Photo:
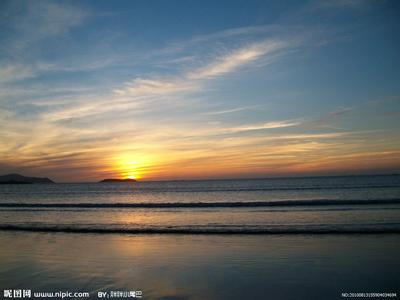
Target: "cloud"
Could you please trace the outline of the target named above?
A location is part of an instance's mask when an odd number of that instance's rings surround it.
[[[230,28],[201,35],[197,35],[187,39],[171,42],[159,53],[164,54],[172,54],[181,52],[196,48],[204,49],[208,53],[211,49],[209,48],[210,44],[214,48],[218,46],[225,45],[235,46],[232,41],[250,42],[253,40],[259,39],[260,40],[270,38],[274,36],[278,39],[284,39],[289,36],[291,36],[292,31],[298,31],[299,28],[295,26],[267,25],[258,25],[256,26],[249,26]]]
[[[43,52],[44,45],[43,41],[60,37],[66,34],[75,27],[82,25],[88,15],[85,11],[78,7],[63,3],[52,1],[20,1],[10,1],[2,7],[0,14],[0,25],[6,29],[1,41],[3,45],[0,49],[0,82],[4,83],[33,78],[40,74],[59,69],[61,68],[54,63],[42,62],[36,57]],[[67,66],[60,67],[65,70]]]
[[[356,108],[353,107],[339,107],[339,108],[333,111],[327,113],[323,115],[319,118],[317,120],[309,122],[312,124],[317,123],[329,123],[329,122],[334,120],[351,112]]]
[[[254,105],[252,106],[239,107],[235,108],[222,110],[216,111],[212,111],[203,113],[203,115],[219,115],[232,113],[246,110],[250,110],[255,108],[259,106],[258,105]]]
[[[6,82],[18,80],[27,78],[35,76],[34,75],[34,70],[29,66],[24,65],[16,63],[15,64],[9,63],[4,63],[0,64],[0,82]]]
[[[4,61],[0,63],[0,83],[14,82],[25,79],[30,78],[36,77],[38,74],[43,73],[50,71],[54,68],[51,64],[41,63],[36,63],[14,62]]]
[[[88,58],[84,61],[62,62],[51,63],[41,62],[31,62],[30,60],[17,62],[16,61],[8,60],[0,61],[0,83],[14,83],[26,79],[35,78],[53,73],[66,73],[95,71],[99,69],[110,67],[116,64],[118,60],[112,59],[99,59]]]
[[[289,127],[297,126],[301,124],[301,122],[299,122],[288,120],[284,120],[286,121],[276,121],[259,124],[253,124],[236,127],[221,130],[226,132],[227,133],[236,133],[240,132],[251,131],[267,129],[273,129]]]
[[[157,95],[165,95],[197,90],[199,87],[196,83],[187,80],[177,79],[169,79],[163,80],[147,79],[135,78],[132,83],[126,83],[124,88],[114,90],[115,94],[124,96],[128,95],[134,97],[152,96]]]
[[[217,58],[214,62],[204,67],[199,68],[188,75],[189,78],[196,79],[204,79],[222,75],[228,73],[232,72],[238,68],[243,66],[258,59],[263,56],[270,54],[288,46],[288,44],[282,41],[272,40],[268,40],[266,41],[252,44],[242,48],[233,51],[222,56]]]
[[[103,97],[99,100],[92,102],[85,101],[75,106],[48,113],[47,115],[50,120],[55,121],[62,119],[77,118],[97,115],[115,111],[127,110],[135,108],[152,105],[156,102],[162,103],[167,101],[167,98],[178,97],[181,101],[185,101],[183,95],[200,91],[205,91],[208,83],[215,78],[223,76],[233,72],[263,57],[272,55],[281,50],[286,49],[292,46],[289,42],[273,40],[265,40],[261,42],[256,42],[237,48],[212,59],[212,61],[203,67],[195,67],[190,70],[181,71],[179,75],[149,78],[143,78],[139,77],[125,83],[120,87],[113,89],[111,94]]]
[[[329,116],[333,117],[343,115],[353,110],[353,108],[351,107],[342,107],[334,111],[328,113],[328,117]]]
[[[3,15],[5,19],[4,23],[14,31],[14,34],[8,42],[8,47],[13,51],[21,51],[30,46],[46,38],[66,33],[71,29],[81,24],[88,14],[78,7],[53,1],[13,1],[7,8]]]

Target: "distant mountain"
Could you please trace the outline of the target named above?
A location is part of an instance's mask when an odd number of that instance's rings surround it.
[[[18,174],[12,173],[14,174],[9,174],[0,176],[0,184],[23,184],[42,183],[54,183],[53,181],[48,178],[30,177],[25,176]]]
[[[129,179],[105,179],[98,182],[101,183],[108,183],[123,182],[137,182],[135,181],[137,180],[133,179],[127,178]]]

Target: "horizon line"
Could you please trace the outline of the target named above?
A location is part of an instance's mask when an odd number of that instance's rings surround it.
[[[182,182],[205,181],[222,181],[245,180],[275,180],[284,179],[321,178],[325,177],[329,178],[346,177],[358,177],[381,176],[400,176],[400,173],[396,172],[397,173],[377,173],[355,174],[349,174],[327,175],[293,175],[283,176],[261,177],[250,177],[234,178],[236,177],[228,178],[218,178],[196,179],[184,179],[146,180],[134,179],[136,180],[128,183],[145,182]],[[96,181],[72,181],[70,182],[66,181],[62,181],[58,182],[53,180],[52,179],[53,183],[64,184],[72,184],[95,183],[111,183],[109,182],[100,182],[105,179],[100,179]],[[1,176],[15,174],[22,175],[17,173],[8,173],[10,174],[0,175]],[[124,178],[112,178],[110,179],[124,180]],[[25,176],[28,177],[37,177],[35,176]],[[39,177],[42,178],[52,178],[46,177]],[[127,183],[125,182],[121,181],[121,183]],[[46,184],[45,182],[40,184]]]

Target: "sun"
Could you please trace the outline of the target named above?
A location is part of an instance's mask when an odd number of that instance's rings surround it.
[[[124,179],[130,179],[137,180],[141,177],[140,174],[138,174],[137,172],[133,174],[122,175],[121,177]]]
[[[125,179],[133,179],[137,180],[141,178],[142,176],[142,166],[139,164],[138,164],[136,160],[132,161],[125,161],[122,166],[122,169],[120,173],[121,177]]]
[[[121,178],[126,179],[133,179],[137,180],[142,178],[148,172],[148,168],[151,164],[151,160],[148,155],[138,154],[124,153],[126,154],[121,154],[115,157],[115,163],[113,169],[118,173]]]

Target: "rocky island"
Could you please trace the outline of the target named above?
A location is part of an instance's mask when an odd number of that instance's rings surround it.
[[[29,177],[14,173],[10,174],[0,176],[0,184],[25,184],[44,183],[54,183],[51,179],[47,178],[33,177]]]
[[[101,183],[120,183],[133,182],[137,182],[137,180],[131,178],[123,179],[115,179],[111,178],[113,179],[104,179],[98,182]]]

